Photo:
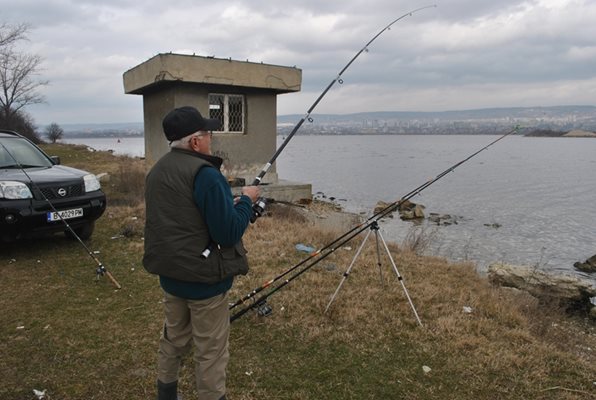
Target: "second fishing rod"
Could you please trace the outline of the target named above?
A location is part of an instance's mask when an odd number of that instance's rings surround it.
[[[261,306],[266,300],[270,296],[282,288],[327,257],[346,244],[361,233],[375,224],[381,219],[387,216],[399,208],[399,206],[424,190],[448,174],[480,153],[506,137],[511,135],[519,131],[521,127],[517,126],[512,129],[472,154],[451,166],[433,178],[430,179],[394,202],[370,216],[367,220],[357,225],[319,250],[314,252],[308,257],[276,277],[267,281],[230,305],[231,310],[251,300],[251,303],[235,313],[231,317],[231,321],[236,320],[251,309]],[[268,292],[257,297],[257,294],[270,287]],[[285,277],[295,271],[297,271],[292,275]],[[272,286],[275,282],[280,282],[276,285]],[[302,265],[305,268],[299,269]]]

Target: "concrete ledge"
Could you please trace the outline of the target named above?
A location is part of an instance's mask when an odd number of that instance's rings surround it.
[[[280,180],[276,183],[270,184],[264,184],[260,186],[262,196],[268,198],[272,198],[277,201],[290,202],[298,202],[303,199],[312,200],[312,185],[304,183],[294,182],[284,180]],[[241,187],[233,187],[232,192],[237,195],[241,192]]]

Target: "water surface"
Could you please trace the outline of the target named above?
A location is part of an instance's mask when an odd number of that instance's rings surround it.
[[[457,224],[442,226],[426,223],[425,230],[434,234],[431,252],[457,261],[473,260],[482,272],[491,262],[500,261],[518,264],[535,265],[540,268],[585,276],[573,268],[573,262],[582,261],[596,253],[596,138],[532,138],[509,136],[483,151],[433,184],[411,200],[424,205],[427,213],[447,214],[459,217]],[[414,135],[410,136],[382,135],[324,136],[296,134],[277,160],[277,172],[282,179],[312,183],[314,193],[320,192],[333,198],[347,210],[370,216],[377,201],[395,201],[492,142],[499,137],[490,135]],[[103,139],[67,139],[66,141],[86,144],[97,149],[113,149],[115,154],[143,156],[143,138]],[[395,218],[381,221],[382,232],[386,240],[401,243],[414,224]]]

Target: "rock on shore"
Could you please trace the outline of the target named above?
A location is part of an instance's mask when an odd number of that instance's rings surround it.
[[[585,262],[578,262],[574,263],[574,267],[579,270],[587,273],[591,273],[596,272],[596,255],[594,255],[586,260]]]
[[[396,208],[399,213],[400,218],[403,220],[425,219],[424,211],[425,207],[422,205],[414,203],[408,200],[396,204]],[[389,207],[395,203],[391,203],[383,201],[378,201],[374,209],[374,213],[377,214],[385,210]],[[394,208],[391,213],[387,213],[386,217],[387,216],[392,217],[392,212],[396,210]]]
[[[584,304],[589,307],[592,306],[590,298],[596,297],[596,287],[592,280],[584,279],[577,277],[560,274],[550,273],[536,268],[532,266],[527,266],[513,265],[501,263],[493,263],[488,268],[488,278],[491,283],[499,286],[512,287],[523,290],[540,299],[551,300],[558,300],[563,304],[573,305]]]

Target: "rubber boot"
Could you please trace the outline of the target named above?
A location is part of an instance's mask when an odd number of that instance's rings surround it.
[[[158,395],[157,400],[178,400],[177,393],[177,381],[169,383],[163,383],[157,379],[157,387]]]

